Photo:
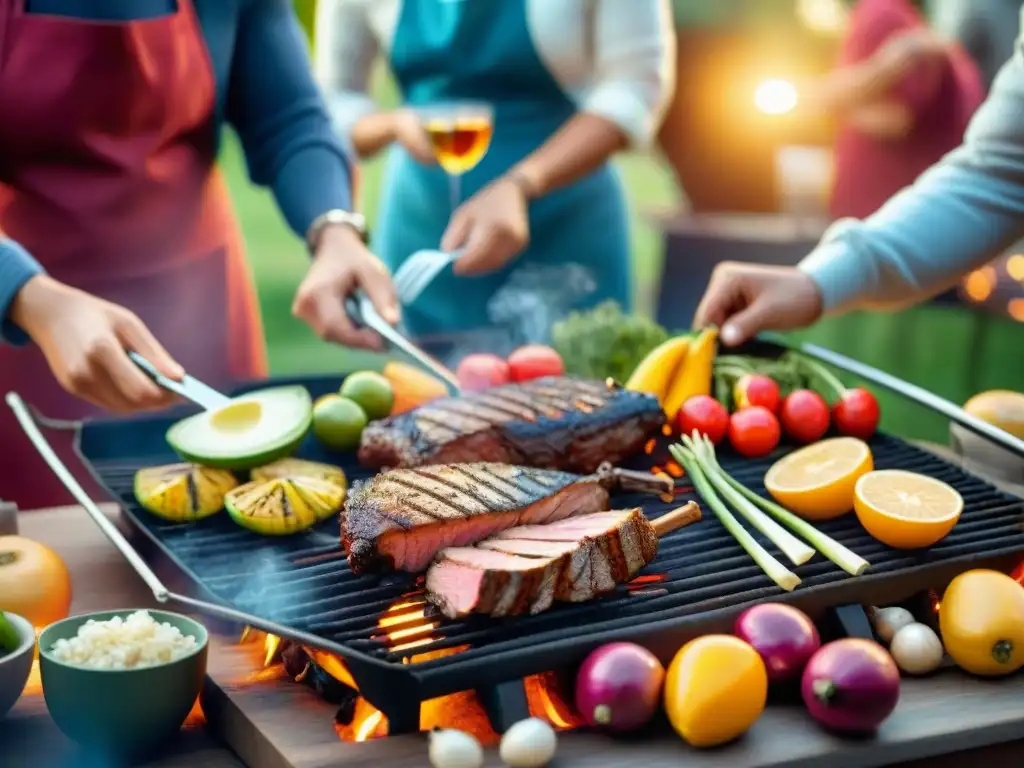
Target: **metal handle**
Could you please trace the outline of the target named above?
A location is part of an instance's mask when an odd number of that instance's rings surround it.
[[[987,439],[1019,457],[1024,459],[1024,441],[998,428],[971,415],[959,406],[925,389],[867,365],[825,348],[807,343],[796,345],[774,336],[764,336],[765,339],[789,349],[794,349],[812,358],[889,390],[921,404],[941,414],[974,433]]]
[[[171,593],[129,543],[117,528],[96,505],[54,451],[36,423],[28,407],[16,392],[8,392],[5,400],[14,413],[20,425],[34,446],[63,484],[109,540],[127,560],[151,590],[156,600],[161,603],[167,603],[171,598]]]
[[[130,359],[159,386],[192,402],[207,410],[215,410],[229,404],[231,399],[226,396],[187,374],[179,382],[164,376],[150,361],[133,351],[128,350],[127,354]]]
[[[454,373],[429,356],[383,319],[377,312],[369,298],[362,291],[358,291],[345,300],[345,310],[354,323],[369,328],[382,336],[394,347],[403,352],[427,370],[445,382],[453,394],[458,394],[462,389]]]

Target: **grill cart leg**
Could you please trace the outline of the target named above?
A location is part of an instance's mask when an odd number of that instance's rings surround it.
[[[17,508],[15,504],[0,499],[0,536],[5,535],[17,535],[19,531],[18,527]]]
[[[843,637],[875,640],[871,624],[866,611],[861,604],[849,604],[839,606],[829,609],[836,626],[840,630]]]
[[[412,734],[419,732],[420,720],[420,702],[412,699],[402,703],[391,702],[392,706],[386,710],[381,707],[381,710],[388,721],[388,736]]]
[[[519,679],[477,689],[477,694],[487,714],[492,728],[499,734],[503,734],[514,724],[530,716],[525,685],[523,679]]]

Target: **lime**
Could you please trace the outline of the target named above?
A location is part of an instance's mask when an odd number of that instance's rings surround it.
[[[395,395],[391,383],[381,374],[371,371],[364,371],[351,374],[345,379],[340,390],[340,396],[349,398],[360,406],[370,420],[380,419],[390,415],[394,405]]]
[[[317,438],[330,449],[340,451],[349,451],[358,447],[362,432],[368,422],[366,414],[360,406],[352,400],[338,395],[328,395],[319,399],[314,406],[313,415],[313,431]]]
[[[0,612],[0,652],[12,653],[20,647],[22,641],[18,632],[10,621],[6,617],[3,612]]]

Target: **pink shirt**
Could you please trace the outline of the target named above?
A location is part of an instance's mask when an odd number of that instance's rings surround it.
[[[919,175],[960,144],[969,120],[984,98],[984,90],[979,70],[964,51],[957,48],[936,68],[924,67],[907,75],[890,96],[905,103],[914,113],[914,125],[909,135],[902,139],[887,139],[868,136],[850,126],[841,126],[835,149],[835,179],[830,208],[834,218],[850,217],[864,218],[877,210],[895,193],[914,182]],[[860,0],[851,15],[849,31],[840,54],[840,66],[856,65],[868,59],[891,37],[923,27],[926,21],[908,0]]]

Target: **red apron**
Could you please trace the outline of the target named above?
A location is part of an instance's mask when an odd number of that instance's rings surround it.
[[[215,166],[215,84],[210,59],[191,0],[179,0],[177,13],[155,19],[129,22],[99,22],[25,12],[23,0],[0,1],[0,231],[22,243],[55,278],[132,309],[188,371],[216,387],[229,387],[232,381],[266,376],[266,359],[257,301],[244,255],[243,242],[224,181]],[[0,406],[0,497],[26,509],[72,502],[21,431],[9,409]],[[93,408],[65,393],[54,380],[39,350],[31,345],[21,348],[0,347],[0,393],[14,390],[46,416],[76,420],[97,413]],[[81,479],[80,464],[71,452],[70,434],[53,434],[55,449]]]

